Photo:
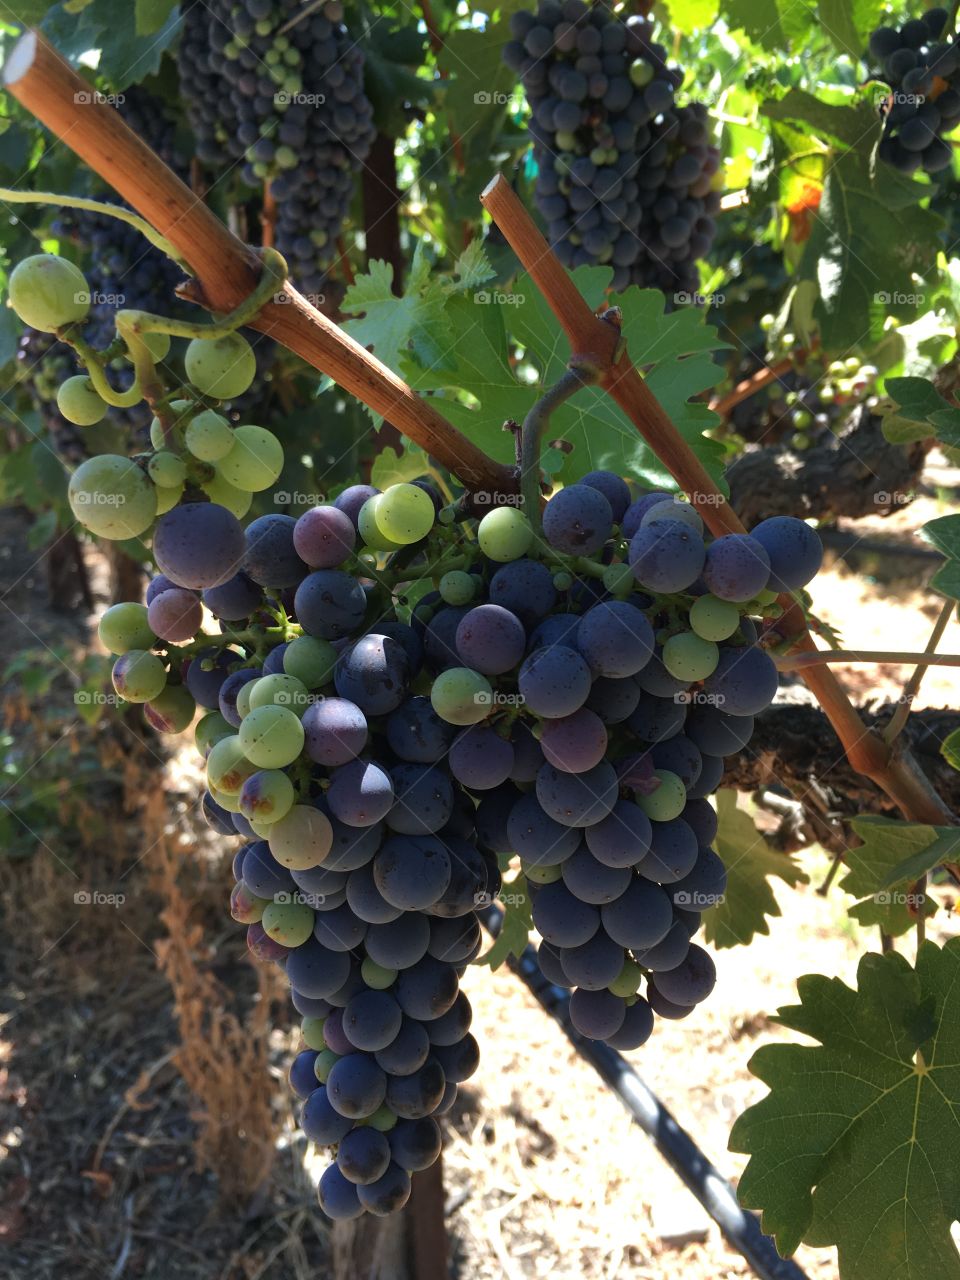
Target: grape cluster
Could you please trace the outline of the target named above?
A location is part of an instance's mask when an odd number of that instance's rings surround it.
[[[268,0],[217,0],[207,5],[195,4],[188,9],[179,51],[180,82],[201,160],[224,171],[239,162],[241,177],[252,188],[268,185],[276,206],[276,246],[289,262],[293,281],[307,295],[323,295],[326,272],[335,255],[337,238],[351,201],[355,177],[366,158],[373,140],[372,106],[363,89],[363,54],[344,26],[341,0],[328,0],[322,7],[308,6],[292,19],[288,6]]]
[[[949,17],[947,10],[939,6],[928,10],[919,18],[909,20],[900,27],[880,26],[869,38],[869,57],[878,78],[887,83],[893,91],[881,107],[884,120],[884,130],[878,155],[903,173],[912,174],[921,168],[928,173],[935,173],[948,167],[952,163],[953,149],[944,136],[960,123],[960,45],[944,31]]]
[[[513,39],[504,47],[503,59],[521,78],[533,114],[529,126],[538,167],[535,195],[552,246],[566,266],[611,264],[615,290],[632,284],[695,294],[699,284],[697,263],[711,249],[720,195],[713,189],[720,162],[718,149],[711,145],[706,108],[696,103],[681,107],[674,102],[683,74],[667,64],[667,50],[653,40],[650,21],[644,17],[617,18],[603,5],[589,6],[581,0],[542,0],[535,14],[521,9],[510,16]]]

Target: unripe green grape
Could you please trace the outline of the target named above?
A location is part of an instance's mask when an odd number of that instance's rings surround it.
[[[282,768],[292,763],[301,753],[304,743],[304,730],[296,713],[281,706],[269,705],[251,709],[242,721],[238,734],[244,753],[253,764],[264,769]]]
[[[332,644],[328,641],[310,636],[302,636],[290,642],[283,656],[284,671],[298,680],[308,689],[318,689],[331,681],[338,655]]]
[[[98,626],[99,639],[111,654],[120,655],[135,649],[147,650],[152,648],[157,639],[148,622],[148,612],[145,605],[133,602],[123,602],[110,607],[101,617]]]
[[[645,88],[654,78],[654,68],[652,64],[641,58],[637,58],[631,63],[628,74],[632,84],[639,89]]]
[[[251,829],[259,839],[268,840],[272,824],[256,819],[251,819],[247,819]],[[238,806],[239,804],[239,796],[238,798]]]
[[[719,650],[715,642],[702,638],[690,630],[670,637],[663,646],[662,657],[663,665],[669,673],[679,680],[690,682],[704,680],[715,671],[719,662]]]
[[[172,487],[166,487],[156,486],[157,506],[157,516],[164,514],[178,504],[184,492],[185,485],[182,483]]]
[[[797,430],[802,431],[809,429],[813,422],[813,415],[809,410],[803,409],[797,409],[793,416],[793,425]]]
[[[568,131],[558,131],[555,138],[556,144],[562,151],[566,151],[575,152],[577,149],[577,139],[575,133]]]
[[[108,540],[120,540],[138,536],[148,529],[157,512],[156,488],[135,461],[118,455],[104,454],[89,459],[80,465],[71,477],[68,488],[68,500],[75,518],[91,532]]]
[[[739,628],[740,618],[740,606],[711,595],[705,595],[696,600],[690,610],[689,619],[693,631],[704,640],[716,642],[729,638]]]
[[[566,592],[573,586],[573,576],[567,571],[559,571],[553,575],[553,584],[556,590],[560,592]]]
[[[607,566],[604,570],[602,580],[604,588],[613,595],[627,595],[633,588],[635,580],[629,564],[621,563]]]
[[[636,803],[651,820],[662,822],[671,821],[680,815],[686,803],[686,789],[680,778],[671,771],[656,769],[653,775],[661,784],[654,791],[647,795],[635,793]]]
[[[609,984],[607,989],[614,995],[625,998],[636,994],[642,981],[643,974],[639,965],[634,961],[628,958],[625,962],[620,974]]]
[[[107,412],[108,405],[95,390],[91,381],[86,375],[77,375],[66,380],[60,387],[57,393],[57,405],[61,414],[70,422],[80,426],[91,426],[101,421]]]
[[[239,814],[239,800],[237,795],[230,795],[220,791],[210,783],[208,778],[207,783],[207,790],[214,801],[222,808],[232,814]]]
[[[438,716],[449,723],[457,725],[469,725],[478,723],[490,714],[493,704],[493,692],[489,681],[481,674],[468,668],[454,666],[438,675],[430,691],[431,703]]]
[[[237,694],[235,706],[238,716],[242,719],[248,715],[251,709],[250,702],[250,698],[254,681],[249,681],[240,688]]]
[[[168,356],[171,346],[171,338],[170,334],[159,332],[143,333],[138,335],[150,352],[154,362],[162,361]]]
[[[274,434],[265,428],[249,424],[237,427],[233,432],[233,442],[229,452],[217,461],[216,468],[219,475],[230,484],[239,489],[249,492],[260,492],[276,482],[283,468],[284,456],[282,444]]]
[[[292,675],[278,673],[264,676],[251,682],[251,691],[249,697],[250,710],[271,705],[285,707],[301,716],[310,704],[310,695],[304,683]]]
[[[220,792],[237,797],[245,781],[257,771],[257,766],[247,757],[238,734],[232,732],[230,736],[219,739],[211,748],[207,757],[206,766],[208,782]]]
[[[286,816],[295,803],[296,795],[291,779],[280,770],[264,770],[251,775],[240,789],[240,813],[250,821],[255,820],[263,826],[268,826]]]
[[[333,1066],[339,1059],[339,1055],[329,1048],[325,1048],[319,1051],[314,1063],[314,1071],[319,1084],[325,1084]]]
[[[305,870],[321,865],[332,847],[333,833],[332,825],[326,815],[312,805],[294,805],[285,817],[272,825],[268,840],[271,853],[278,862],[292,870]]]
[[[179,449],[183,447],[185,431],[189,423],[191,413],[196,407],[194,401],[183,399],[173,400],[169,406],[169,413],[173,421],[173,428],[170,441],[166,440],[162,424],[158,416],[153,417],[149,431],[151,445],[155,450],[170,449]]]
[[[214,339],[194,339],[188,345],[184,360],[186,374],[190,382],[203,394],[223,400],[236,398],[248,390],[256,374],[256,360],[252,349],[246,339],[239,333],[231,333]]]
[[[358,517],[358,531],[361,539],[365,545],[375,550],[397,550],[402,545],[389,539],[380,528],[377,519],[377,511],[382,494],[378,494],[368,499],[361,508]]]
[[[239,519],[243,518],[249,510],[252,503],[252,493],[240,489],[226,481],[220,474],[215,472],[211,479],[202,482],[201,487],[211,501],[223,506]]]
[[[32,255],[19,263],[10,274],[8,286],[10,304],[22,322],[37,330],[50,332],[83,319],[89,311],[90,301],[89,285],[80,269],[65,259],[53,254]]]
[[[556,882],[562,878],[562,870],[560,865],[544,866],[530,866],[521,862],[523,872],[528,881],[538,884],[547,884]]]
[[[215,462],[223,458],[232,449],[234,442],[234,431],[226,418],[212,410],[204,410],[189,421],[185,433],[185,444],[191,454],[202,461]]]
[[[520,558],[527,554],[533,544],[534,534],[529,522],[522,512],[511,506],[503,506],[489,512],[481,519],[478,529],[478,541],[482,552],[491,559],[501,563],[509,562]]]
[[[270,900],[260,898],[250,892],[242,881],[234,885],[230,898],[230,913],[232,918],[239,923],[247,924],[260,922],[264,911]]]
[[[186,479],[187,473],[186,465],[176,454],[163,450],[152,455],[148,463],[148,473],[156,486],[163,488],[171,488],[182,487]]]
[[[295,902],[279,902],[273,901],[264,909],[261,922],[264,931],[269,937],[285,946],[292,948],[302,945],[312,934],[315,918],[314,910],[305,903]]]
[[[461,606],[470,602],[474,597],[477,581],[475,575],[467,573],[461,570],[452,570],[444,574],[441,578],[438,587],[441,597],[446,604],[453,606]]]
[[[755,598],[758,604],[762,606],[775,603],[778,599],[778,592],[769,588],[765,588],[759,592]]]
[[[291,169],[296,168],[299,162],[296,152],[288,146],[279,146],[276,151],[275,158],[277,165],[283,169]],[[290,87],[298,83],[293,77],[284,77],[283,83],[285,89],[289,96],[293,96],[299,92],[298,88]]]
[[[235,730],[219,711],[211,711],[199,720],[196,727],[194,737],[196,748],[200,755],[205,757],[216,742],[235,734]]]
[[[390,486],[381,494],[376,513],[376,523],[385,537],[401,545],[409,545],[427,536],[434,524],[435,513],[432,500],[424,490],[412,484],[401,483]]]
[[[396,1126],[398,1117],[389,1107],[385,1102],[374,1112],[362,1122],[377,1130],[384,1133],[388,1132]]]
[[[361,977],[368,987],[379,990],[386,990],[392,985],[397,976],[397,970],[380,965],[367,956],[363,961],[361,967]]]
[[[301,1024],[301,1035],[307,1047],[316,1051],[322,1051],[327,1047],[323,1032],[325,1018],[309,1017],[303,1017]]]
[[[157,655],[145,650],[131,650],[119,657],[113,667],[112,680],[115,692],[127,701],[134,703],[143,703],[156,698],[161,692],[166,684],[167,676],[163,663]]]
[[[186,686],[167,684],[160,694],[146,703],[144,708],[145,716],[149,724],[160,732],[169,733],[181,733],[191,724],[196,712],[196,703]]]

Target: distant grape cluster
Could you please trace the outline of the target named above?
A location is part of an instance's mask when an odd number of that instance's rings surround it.
[[[667,65],[667,49],[653,40],[650,20],[637,15],[622,21],[602,5],[589,6],[581,0],[542,0],[535,14],[521,9],[510,16],[513,40],[504,47],[503,59],[521,78],[532,112],[530,128],[538,170],[534,197],[547,225],[548,240],[566,266],[610,264],[615,290],[632,284],[695,294],[699,284],[697,264],[708,252],[713,240],[720,196],[714,188],[720,164],[719,152],[711,143],[707,111],[700,103],[679,107],[674,100],[683,73]]]
[[[284,461],[281,442],[264,426],[232,424],[221,410],[250,387],[256,365],[247,340],[230,328],[191,341],[185,354],[186,384],[167,389],[150,430],[152,453],[91,457],[71,477],[68,495],[75,518],[102,538],[149,538],[157,571],[142,603],[120,603],[103,614],[99,637],[114,656],[113,688],[161,732],[194,730],[206,767],[205,816],[215,830],[244,840],[235,858],[231,909],[255,957],[284,967],[304,1042],[290,1069],[305,1135],[334,1154],[319,1183],[320,1206],[334,1220],[389,1214],[407,1202],[412,1174],[437,1160],[442,1117],[480,1061],[461,977],[482,946],[477,912],[495,900],[506,873],[512,898],[529,904],[548,980],[571,988],[571,1020],[583,1035],[629,1050],[646,1042],[656,1018],[685,1018],[715,985],[714,962],[692,939],[725,890],[726,870],[712,846],[718,823],[708,798],[778,687],[777,668],[758,629],[781,614],[777,594],[802,590],[821,565],[820,539],[803,521],[780,517],[708,542],[695,507],[665,492],[638,493],[616,474],[599,470],[552,494],[540,516],[501,502],[476,521],[424,479],[380,489],[359,483],[297,517],[270,512],[242,525],[253,495],[277,483]],[[79,269],[62,259],[38,254],[10,273],[10,302],[21,319],[65,339],[86,317]],[[93,424],[106,408],[90,378],[78,374],[59,387],[58,404],[72,422]],[[166,353],[163,332],[144,335],[155,361]]]
[[[269,0],[215,0],[207,4],[194,4],[187,10],[179,52],[180,83],[201,159],[226,174],[239,161],[242,178],[253,189],[268,185],[277,209],[276,246],[288,260],[293,281],[303,293],[323,295],[326,272],[336,253],[336,242],[350,204],[357,175],[373,141],[372,106],[363,89],[363,53],[344,26],[341,0],[306,6],[292,17],[289,6]]]
[[[928,173],[938,172],[952,163],[953,149],[944,136],[960,123],[960,45],[946,29],[948,11],[940,6],[927,10],[921,17],[907,21],[901,27],[881,26],[870,35],[869,57],[878,78],[889,85],[892,92],[881,108],[884,118],[884,132],[879,149],[879,157],[902,172],[910,174],[921,168]]]

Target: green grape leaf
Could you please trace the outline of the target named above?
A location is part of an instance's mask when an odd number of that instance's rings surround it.
[[[889,878],[908,860],[924,854],[939,838],[936,827],[869,816],[851,820],[851,827],[864,844],[847,850],[845,859],[848,870],[839,888],[860,900],[848,913],[862,925],[877,925],[893,936],[901,935],[915,926],[920,902],[914,894],[889,887]],[[932,915],[937,907],[926,896],[922,903],[924,915]]]
[[[92,0],[81,15],[78,28],[92,37],[87,47],[99,49],[98,73],[106,79],[113,90],[119,91],[159,71],[163,53],[173,42],[179,31],[179,12],[172,5],[164,20],[149,33],[141,33],[137,28],[138,6],[130,4],[117,5],[114,0]]]
[[[151,36],[160,30],[168,19],[178,0],[136,0],[135,11],[135,27],[137,36]]]
[[[948,559],[960,560],[960,514],[953,514],[938,518],[925,524],[920,531],[922,537],[929,542]]]
[[[813,28],[815,17],[813,7],[797,4],[790,0],[768,0],[760,6],[755,0],[723,0],[721,11],[731,29],[744,31],[751,40],[766,50],[782,56],[783,49],[804,41]]]
[[[862,141],[865,129],[871,130],[877,123],[872,108],[866,112],[862,106],[854,107],[827,103],[804,90],[793,88],[782,99],[765,101],[761,107],[761,113],[771,119],[801,125],[816,137],[839,146],[856,146]]]
[[[950,733],[941,745],[940,752],[953,769],[960,771],[960,728]]]
[[[819,0],[817,11],[820,23],[835,45],[841,52],[849,55],[855,62],[862,57],[871,31],[877,26],[885,8],[884,0]]]
[[[707,28],[716,20],[720,0],[668,0],[671,26],[682,33],[687,34]]]
[[[939,947],[928,941],[920,947],[915,970],[899,953],[865,955],[859,964],[856,990],[837,979],[815,974],[798,979],[800,1004],[780,1009],[777,1021],[819,1043],[766,1045],[751,1057],[750,1070],[771,1091],[735,1121],[729,1149],[751,1156],[737,1190],[744,1207],[762,1210],[762,1229],[775,1236],[779,1253],[789,1257],[802,1241],[814,1247],[837,1246],[840,1280],[960,1280],[960,1260],[949,1230],[960,1214],[960,1164],[956,1159],[960,1122],[955,1101],[960,1094],[960,938]]]
[[[41,22],[48,11],[53,5],[51,0],[12,0],[6,8],[7,19],[24,27],[37,25]]]
[[[486,255],[481,240],[475,238],[457,259],[454,265],[454,274],[460,287],[468,291],[475,289],[495,277],[495,272]]]
[[[960,855],[960,828],[948,827],[937,827],[932,829],[936,838],[924,849],[902,861],[889,871],[882,882],[881,889],[889,888],[899,884],[912,883],[944,863],[957,860]]]
[[[511,956],[521,956],[529,941],[529,934],[533,927],[529,896],[523,874],[519,874],[505,886],[499,896],[504,909],[500,930],[492,946],[474,961],[475,964],[486,964],[494,971]]]
[[[431,470],[431,464],[427,453],[417,445],[404,439],[403,449],[399,453],[392,447],[385,448],[377,456],[372,466],[370,483],[382,490],[391,485],[410,481],[428,475]]]
[[[773,849],[759,832],[749,814],[737,806],[737,792],[724,788],[717,793],[718,830],[714,847],[727,868],[727,887],[722,900],[705,911],[704,918],[706,940],[720,949],[749,944],[757,934],[769,934],[768,917],[779,917],[781,912],[770,883],[772,877],[777,876],[792,888],[808,881],[808,877],[789,856]]]
[[[960,560],[948,560],[934,575],[930,582],[930,586],[947,597],[960,600]]]
[[[927,438],[935,433],[930,427],[939,428],[938,435],[945,430],[949,436],[959,429],[960,410],[953,409],[927,378],[911,377],[887,378],[885,388],[890,404],[881,406],[883,434],[890,443],[901,444]],[[955,442],[942,436],[946,443],[960,443],[960,437]]]

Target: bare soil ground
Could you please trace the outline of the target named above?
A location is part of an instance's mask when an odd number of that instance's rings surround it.
[[[226,914],[230,853],[196,821],[199,774],[190,748],[165,752],[137,727],[118,730],[124,777],[97,801],[111,836],[75,850],[77,831],[44,835],[32,859],[0,862],[3,992],[0,1008],[0,1277],[21,1280],[298,1280],[331,1274],[330,1238],[314,1198],[315,1161],[297,1136],[284,1072],[295,1045],[292,1013],[285,1005],[269,1042],[269,1070],[243,1087],[271,1093],[278,1146],[273,1168],[258,1191],[239,1206],[219,1204],[216,1177],[196,1168],[197,1104],[171,1060],[179,1035],[170,986],[156,965],[165,932],[156,882],[156,854],[135,809],[138,794],[165,787],[173,839],[203,932],[197,964],[218,978],[243,1016],[257,996],[240,935]],[[475,1280],[675,1280],[723,1280],[752,1272],[724,1241],[618,1102],[511,973],[473,969],[465,976],[483,1056],[449,1123],[444,1161],[454,1275]],[[746,1068],[753,1049],[785,1035],[770,1019],[779,1005],[794,1002],[796,976],[816,970],[853,982],[859,955],[879,942],[850,923],[840,891],[815,894],[829,862],[818,848],[798,854],[811,882],[797,891],[777,889],[783,914],[754,946],[718,953],[719,987],[696,1016],[680,1024],[659,1023],[651,1041],[630,1060],[719,1168],[735,1181],[745,1161],[725,1149],[736,1114],[764,1093]],[[888,578],[879,562],[874,581],[863,582],[838,562],[817,583],[815,606],[856,647],[923,648],[938,608],[922,579],[933,567],[907,563]],[[25,645],[84,644],[85,621],[52,613],[18,516],[0,513],[1,652],[4,659]],[[886,542],[912,539],[912,530],[941,510],[927,497],[885,521],[859,522],[855,533]],[[904,672],[855,666],[845,673],[861,696],[896,694]],[[918,705],[957,704],[955,671],[943,667],[928,674]],[[73,901],[77,873],[86,886],[125,891],[125,907],[82,908]],[[224,1122],[239,1151],[252,1095],[223,1097]],[[836,1277],[833,1252],[801,1250],[797,1260],[812,1279]],[[80,753],[94,748],[65,697],[63,719]],[[664,1223],[703,1238],[678,1249],[662,1243]],[[934,939],[952,934],[954,917],[943,910],[929,928]],[[960,628],[952,621],[942,648],[957,652]]]

